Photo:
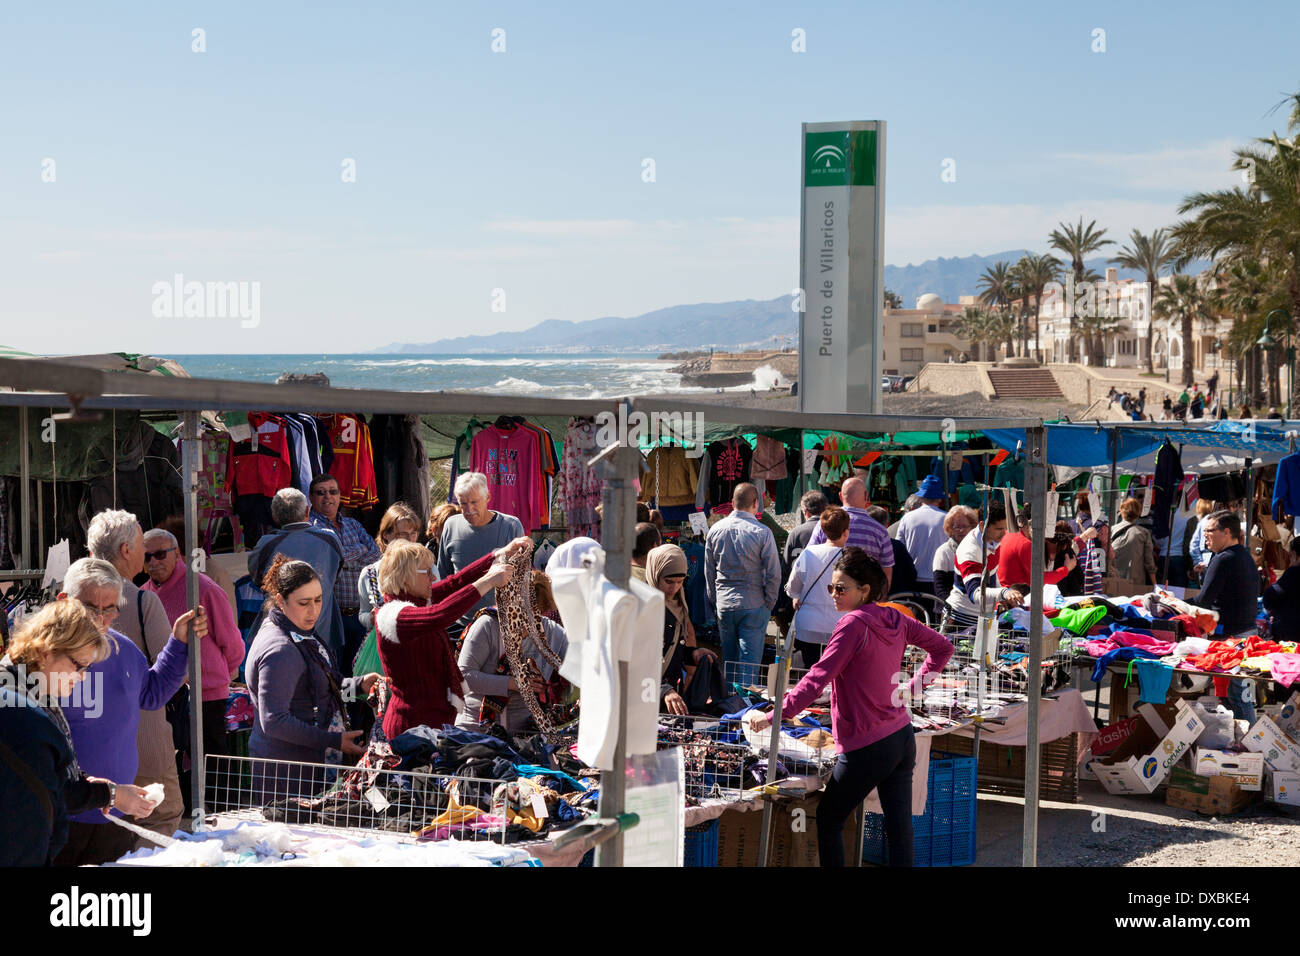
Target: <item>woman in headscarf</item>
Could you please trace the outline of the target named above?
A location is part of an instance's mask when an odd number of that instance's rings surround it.
[[[685,553],[677,545],[665,544],[651,550],[647,555],[646,568],[647,583],[661,591],[665,598],[664,630],[661,669],[660,703],[662,710],[672,714],[698,713],[712,701],[719,702],[721,698],[721,684],[716,655],[706,649],[698,647],[683,591],[688,565]]]

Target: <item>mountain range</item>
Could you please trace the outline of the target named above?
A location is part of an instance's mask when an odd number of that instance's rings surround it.
[[[786,344],[796,344],[798,329],[789,294],[770,300],[744,300],[671,306],[633,317],[606,317],[583,321],[548,319],[524,331],[463,336],[424,343],[392,343],[374,350],[379,353],[460,354],[486,352],[665,351],[714,347],[720,350],[778,346],[780,337],[788,337]],[[979,277],[1000,259],[1015,263],[1027,250],[1012,250],[989,255],[931,259],[917,265],[884,266],[884,286],[901,297],[904,308],[913,308],[921,295],[932,292],[955,304],[961,295],[977,295]],[[1086,266],[1104,276],[1109,261],[1101,257],[1085,261]],[[1119,278],[1144,278],[1131,270],[1119,269]],[[1204,264],[1193,263],[1187,271],[1197,272]]]

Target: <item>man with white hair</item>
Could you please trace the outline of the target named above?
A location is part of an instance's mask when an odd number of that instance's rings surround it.
[[[237,674],[245,653],[245,646],[231,607],[223,589],[209,576],[191,568],[188,573],[197,576],[200,607],[205,609],[211,632],[201,647],[203,749],[205,754],[224,755],[228,753],[225,717],[230,682]],[[153,529],[143,534],[145,565],[150,580],[143,585],[143,590],[158,594],[169,619],[173,624],[188,611],[187,568],[182,561],[177,540],[171,533],[160,529]]]
[[[89,665],[85,679],[67,702],[61,705],[69,727],[76,758],[86,774],[111,780],[136,779],[138,771],[137,737],[141,711],[159,711],[184,682],[188,657],[188,632],[193,619],[195,636],[202,638],[207,630],[205,618],[188,612],[177,621],[173,633],[151,667],[135,644],[110,628],[119,615],[122,598],[122,579],[111,563],[95,558],[85,558],[73,563],[67,571],[58,600],[79,600],[91,613],[101,633],[111,638],[108,658]],[[75,866],[110,862],[135,848],[138,838],[128,830],[109,823],[98,808],[70,819],[68,842],[53,861],[55,865]]]
[[[137,587],[132,580],[144,570],[143,532],[135,516],[125,510],[105,510],[93,517],[88,528],[87,543],[91,556],[110,563],[121,577],[121,610],[114,625],[115,631],[128,637],[151,664],[158,659],[170,638],[170,622],[158,596]],[[140,711],[137,744],[139,763],[135,784],[141,787],[160,782],[164,788],[164,801],[140,825],[168,836],[177,829],[183,815],[185,802],[179,783],[173,732],[163,708]]]
[[[490,510],[488,504],[490,494],[486,476],[479,472],[466,472],[457,477],[454,490],[463,513],[449,517],[443,528],[439,549],[438,570],[440,577],[444,579],[493,551],[503,547],[526,533],[519,519],[514,516]],[[495,590],[489,590],[448,632],[454,637],[471,621],[478,609],[495,605]]]
[[[314,633],[338,658],[342,655],[344,636],[343,623],[335,597],[335,582],[344,558],[342,543],[333,531],[312,525],[309,520],[310,505],[307,496],[297,489],[290,487],[277,492],[271,503],[272,518],[280,530],[261,537],[249,556],[248,567],[253,583],[261,587],[265,576],[276,555],[282,553],[292,559],[305,561],[320,575],[323,594],[321,610]],[[265,612],[258,615],[249,633],[256,635]],[[352,662],[339,660],[349,670]]]

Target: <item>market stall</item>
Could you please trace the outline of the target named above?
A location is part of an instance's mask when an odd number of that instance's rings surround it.
[[[618,402],[562,401],[473,394],[419,394],[337,389],[297,384],[271,386],[233,382],[132,377],[91,369],[9,360],[0,365],[0,381],[9,386],[46,391],[0,393],[0,405],[18,408],[20,433],[28,438],[28,409],[69,407],[83,415],[98,410],[171,411],[182,415],[181,468],[187,554],[196,552],[202,542],[198,500],[201,451],[200,414],[206,409],[267,415],[450,415],[487,421],[491,415],[588,417],[620,410],[700,415],[712,423],[727,423],[749,431],[815,428],[850,436],[894,436],[911,432],[939,433],[952,423],[945,421],[862,415],[817,415],[644,400]],[[606,517],[600,532],[610,558],[609,581],[615,585],[626,584],[630,541],[627,536],[640,455],[612,454],[602,494]],[[1024,427],[1028,498],[1042,502],[1046,493],[1044,432],[1038,422],[975,420],[956,423],[964,431]],[[1031,866],[1036,858],[1038,694],[1029,694],[1026,703],[1029,725],[1029,759],[1024,841],[1024,862]],[[599,821],[608,830],[627,825],[617,774],[599,798]],[[202,721],[196,703],[191,726],[191,748],[196,760],[202,760]],[[1041,623],[1031,625],[1029,653],[1031,673],[1039,668]],[[33,564],[36,552],[24,538],[23,562]],[[197,601],[197,583],[191,575],[188,591],[191,605]],[[196,807],[203,808],[202,786],[195,784]],[[191,680],[197,679],[197,656],[191,660]],[[1041,543],[1041,517],[1036,517],[1036,541]],[[26,536],[31,516],[25,510],[22,530]],[[624,720],[618,719],[620,738],[625,731]],[[23,442],[24,463],[29,442]]]

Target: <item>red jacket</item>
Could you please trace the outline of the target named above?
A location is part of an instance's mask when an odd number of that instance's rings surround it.
[[[494,556],[490,553],[460,571],[434,583],[429,604],[420,605],[407,595],[389,596],[373,617],[377,631],[379,655],[390,684],[391,698],[385,714],[383,729],[390,740],[414,726],[427,725],[438,730],[444,724],[452,724],[464,709],[464,700],[468,690],[452,652],[446,628],[476,604],[480,596],[474,584],[491,566]]]
[[[374,455],[368,426],[358,416],[347,414],[319,416],[327,425],[334,456],[329,472],[338,481],[342,507],[370,507],[378,503],[377,484],[374,466]]]
[[[232,448],[233,480],[233,493],[237,495],[264,495],[271,498],[277,491],[292,484],[291,461],[288,448],[288,439],[283,421],[276,415],[255,412],[248,414],[248,423],[253,432],[253,440],[235,443]]]

